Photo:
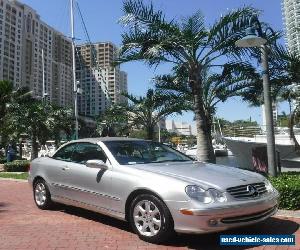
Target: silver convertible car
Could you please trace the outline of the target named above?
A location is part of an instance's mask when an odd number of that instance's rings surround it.
[[[29,177],[29,182],[33,189],[33,195],[36,205],[42,209],[47,209],[55,202],[81,207],[108,215],[123,220],[129,221],[133,229],[143,240],[156,243],[166,240],[173,232],[186,233],[202,233],[215,232],[256,223],[262,221],[276,213],[278,201],[278,193],[264,176],[249,171],[218,165],[196,162],[185,155],[165,145],[150,141],[134,139],[105,137],[107,138],[98,138],[83,139],[70,142],[60,147],[52,157],[43,157],[32,160]]]

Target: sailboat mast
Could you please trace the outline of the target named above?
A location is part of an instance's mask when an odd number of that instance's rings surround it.
[[[45,102],[46,91],[45,90],[45,65],[44,54],[44,50],[42,47],[42,101]]]
[[[74,26],[74,0],[70,0],[70,7],[71,25],[71,30],[72,48],[72,63],[73,81],[74,100],[75,124],[75,139],[78,139],[78,115],[77,96],[77,86],[75,70],[76,70],[75,59],[75,45]]]

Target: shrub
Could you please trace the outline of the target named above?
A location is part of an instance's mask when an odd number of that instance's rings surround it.
[[[7,161],[6,157],[1,157],[0,160],[0,164],[3,164],[7,162]]]
[[[16,161],[9,162],[4,164],[4,171],[9,172],[27,172],[29,168],[30,162],[31,161],[23,160],[14,160]]]
[[[277,177],[270,177],[270,180],[272,184],[278,191],[280,193],[279,208],[286,209],[295,210],[300,209],[300,172],[289,172],[287,173],[283,173]]]

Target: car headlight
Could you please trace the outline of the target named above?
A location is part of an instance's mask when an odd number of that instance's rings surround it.
[[[185,188],[186,193],[189,197],[197,200],[201,202],[206,204],[214,202],[224,202],[227,200],[225,194],[217,190],[212,188],[207,190],[197,185],[190,185]]]
[[[273,192],[274,191],[274,187],[272,185],[269,180],[266,179],[264,182],[265,183],[265,187],[268,193],[269,192]]]
[[[220,192],[219,190],[213,189],[209,189],[209,191],[211,194],[215,201],[222,202],[226,202],[227,200],[227,199],[224,193]]]

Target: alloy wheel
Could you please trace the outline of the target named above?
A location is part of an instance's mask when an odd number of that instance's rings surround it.
[[[35,196],[35,200],[37,204],[37,205],[42,206],[45,204],[47,197],[46,192],[46,188],[44,184],[44,183],[39,182],[35,187],[35,192],[34,190]]]
[[[148,200],[141,200],[136,204],[134,208],[133,213],[134,222],[136,227],[140,233],[142,235],[150,237],[154,236],[160,231],[161,225],[161,215],[159,210],[156,205],[152,202]]]

